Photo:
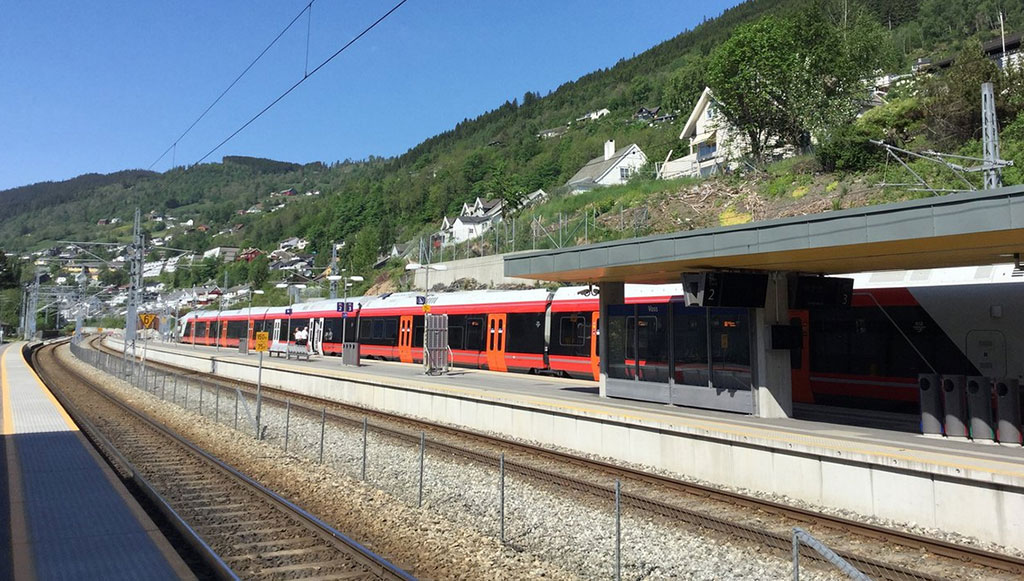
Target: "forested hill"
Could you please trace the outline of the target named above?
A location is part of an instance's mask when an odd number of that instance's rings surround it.
[[[133,170],[104,176],[83,176],[66,182],[37,184],[0,192],[0,246],[14,250],[40,248],[56,240],[124,241],[131,234],[129,222],[135,207],[210,226],[210,231],[175,236],[174,247],[201,250],[217,245],[273,247],[286,236],[306,236],[322,257],[331,240],[347,241],[346,251],[359,252],[363,264],[394,242],[402,242],[438,226],[443,216],[457,214],[461,204],[478,196],[511,197],[540,188],[553,193],[588,160],[600,154],[605,140],[614,139],[619,147],[637,142],[652,163],[686,147],[677,137],[694,103],[709,80],[706,75],[712,56],[736,28],[774,14],[784,20],[811,12],[836,25],[855,19],[868,19],[885,35],[888,72],[905,72],[917,57],[943,58],[993,38],[999,6],[987,0],[749,0],[647,51],[564,84],[546,95],[534,92],[513,96],[495,109],[463,122],[393,158],[371,157],[367,160],[301,164],[234,156],[212,163],[155,174]],[[640,106],[678,113],[678,117],[654,124],[632,119]],[[1015,1],[1002,6],[1007,22],[1024,24],[1024,6]],[[294,188],[301,196],[272,212],[282,199],[270,194]],[[597,120],[575,121],[587,113],[607,107],[611,113]],[[538,136],[546,129],[565,130],[559,137],[544,139]],[[119,226],[97,224],[116,216],[123,221]],[[257,206],[260,213],[244,213]]]

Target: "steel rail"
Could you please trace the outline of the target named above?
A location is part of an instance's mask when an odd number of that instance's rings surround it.
[[[110,402],[162,435],[224,474],[229,476],[236,482],[264,499],[279,510],[301,522],[306,528],[332,543],[343,548],[344,552],[370,571],[379,579],[409,581],[415,578],[364,546],[278,494],[257,482],[165,426],[157,422],[101,388],[95,383],[57,359],[53,358],[55,366]],[[49,387],[51,382],[45,381],[48,372],[45,366],[37,365],[37,371]],[[136,469],[121,454],[117,463],[125,463],[133,473]]]
[[[680,492],[754,510],[758,510],[800,523],[811,523],[838,531],[906,547],[918,551],[924,551],[960,562],[999,570],[1018,575],[1024,575],[1024,559],[858,521],[672,478],[611,463],[476,432],[360,407],[331,400],[306,396],[264,386],[264,400],[284,404],[284,399],[274,399],[271,394],[275,393],[290,399],[293,406],[319,414],[321,410],[294,404],[296,398],[418,427],[414,433],[373,425],[372,430],[415,443],[419,441],[420,430],[446,434],[452,437],[473,439],[485,445],[547,458],[553,461],[606,472],[617,476],[664,487]],[[899,575],[928,579],[942,579],[879,562],[870,557],[836,551],[850,561],[890,570]],[[496,457],[431,440],[427,447],[479,461],[497,462]],[[160,362],[159,367],[192,376],[215,379],[222,384],[253,389],[251,384]],[[578,480],[572,484],[606,496],[613,489]],[[361,421],[335,414],[327,414],[330,419],[340,422],[355,424]],[[791,538],[776,535],[780,549],[791,549]],[[682,519],[681,508],[665,505],[658,510],[673,511]],[[525,471],[534,471],[539,478],[545,471],[518,465]],[[568,477],[551,473],[551,477],[568,484]],[[696,513],[688,517],[708,519],[707,515]],[[744,526],[737,523],[722,522],[719,526]],[[776,534],[766,531],[757,534],[770,536]],[[642,503],[655,504],[652,500],[642,499]],[[754,531],[746,531],[742,536]]]

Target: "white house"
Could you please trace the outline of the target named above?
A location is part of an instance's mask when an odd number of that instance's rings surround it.
[[[635,143],[617,150],[613,139],[604,143],[604,154],[591,160],[565,183],[571,193],[577,193],[594,188],[625,183],[633,174],[647,163],[647,158],[643,151]]]
[[[606,108],[601,109],[589,112],[583,116],[576,119],[575,122],[590,121],[594,121],[599,119],[609,114],[611,112]]]
[[[209,249],[203,253],[203,258],[213,258],[222,260],[224,262],[233,262],[239,250],[237,247],[229,247],[219,246]]]
[[[683,157],[662,163],[658,169],[658,176],[663,179],[704,176],[738,168],[738,160],[749,147],[747,137],[731,126],[719,111],[710,87],[705,89],[689,117],[680,135],[680,140],[689,140],[689,153]]]
[[[448,242],[458,243],[478,237],[488,231],[494,223],[491,219],[481,216],[459,216],[452,222],[451,231],[451,238]]]

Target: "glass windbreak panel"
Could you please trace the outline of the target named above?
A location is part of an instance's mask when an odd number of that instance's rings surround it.
[[[667,383],[669,376],[669,328],[668,321],[669,305],[637,305],[636,327],[639,370],[639,377],[641,381]]]
[[[681,384],[703,386],[708,386],[707,317],[707,309],[702,307],[687,307],[681,304],[674,304],[673,309],[673,328],[674,382]]]
[[[627,347],[629,352],[633,352],[633,334],[630,329],[633,325],[634,319],[633,315],[635,310],[633,306],[621,305],[610,305],[604,327],[607,333],[607,373],[609,378],[626,379],[632,379],[635,375],[635,359],[627,362]]]
[[[712,371],[712,383],[714,387],[724,389],[750,389],[752,382],[750,343],[749,309],[713,308],[710,315]]]

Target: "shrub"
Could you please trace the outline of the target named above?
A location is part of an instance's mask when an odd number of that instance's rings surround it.
[[[854,124],[835,129],[829,138],[818,146],[815,153],[820,164],[825,171],[862,171],[875,166],[883,160],[885,153],[882,148],[869,142],[869,139],[876,139],[880,138],[869,129],[858,124]]]

